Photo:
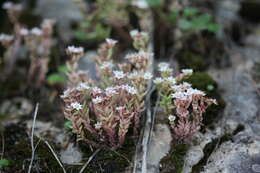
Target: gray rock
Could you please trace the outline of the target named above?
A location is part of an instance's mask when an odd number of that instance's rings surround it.
[[[72,22],[80,22],[83,18],[83,17],[79,9],[76,5],[72,0],[38,0],[36,6],[35,13],[43,17],[44,18],[49,18],[54,19],[56,20],[59,32],[60,33],[63,40],[67,41],[72,37],[73,31],[72,32],[71,26]]]
[[[17,97],[10,100],[7,100],[3,101],[3,102],[0,106],[0,114],[3,115],[15,117],[25,115],[27,115],[31,113],[33,109],[33,105],[32,105],[31,101],[25,98],[19,97]]]
[[[80,70],[87,71],[91,78],[93,79],[97,79],[96,70],[95,56],[97,56],[97,55],[96,51],[89,51],[80,59],[79,64],[79,68]]]
[[[257,93],[251,77],[249,73],[253,58],[249,58],[250,52],[244,49],[244,52],[238,56],[233,55],[233,64],[235,64],[232,69],[215,73],[210,71],[214,78],[219,82],[220,86],[224,92],[222,92],[224,98],[227,104],[223,117],[222,125],[225,132],[224,134],[233,134],[232,141],[227,141],[223,143],[212,153],[204,167],[204,173],[253,173],[259,171],[258,166],[260,163],[260,125],[259,120],[260,106],[260,97]],[[234,133],[234,132],[239,124],[244,125],[244,131]]]
[[[160,161],[169,151],[171,146],[170,146],[172,138],[170,129],[169,129],[168,125],[164,124],[157,124],[153,133],[150,145],[149,144],[149,149],[148,153],[147,162],[148,167],[147,168],[148,172],[159,172],[159,166]]]
[[[72,144],[69,144],[69,145],[65,150],[61,151],[60,156],[61,154],[61,160],[63,163],[72,165],[75,164],[79,164],[82,160],[82,154],[78,147],[76,147]]]

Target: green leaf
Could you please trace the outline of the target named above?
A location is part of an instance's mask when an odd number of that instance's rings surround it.
[[[192,23],[189,21],[184,19],[180,19],[178,22],[178,26],[182,29],[187,30],[192,28]]]
[[[64,73],[69,71],[69,70],[66,65],[60,65],[62,66],[58,66],[58,71],[60,72],[64,72]]]
[[[150,5],[148,6],[155,7],[161,7],[163,4],[162,0],[146,0],[146,2]]]
[[[179,12],[177,11],[173,10],[169,13],[168,17],[170,21],[171,22],[176,23],[177,18],[178,20]]]
[[[75,38],[79,40],[86,40],[87,38],[87,34],[85,32],[79,31],[75,31],[74,34]]]
[[[72,128],[72,122],[71,121],[67,121],[64,123],[64,127],[70,129]]]
[[[211,18],[211,16],[210,16],[206,14],[207,15],[201,15],[195,18],[192,18],[194,19],[190,22],[192,23],[192,27],[191,28],[195,30],[203,30],[208,28],[206,27],[210,24]]]
[[[1,167],[10,166],[11,165],[11,161],[10,161],[6,159],[1,159],[0,162],[0,169]]]
[[[47,80],[49,84],[53,84],[64,83],[66,81],[66,77],[62,74],[58,73],[52,73],[54,74],[50,74],[47,78]]]
[[[191,17],[197,15],[198,14],[198,10],[194,8],[185,8],[183,12],[183,15],[187,17]]]
[[[208,30],[215,33],[219,31],[221,28],[219,25],[215,24],[209,24],[207,28]]]

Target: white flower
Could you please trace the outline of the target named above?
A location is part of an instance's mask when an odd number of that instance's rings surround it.
[[[186,82],[181,83],[183,84],[175,85],[171,86],[171,88],[175,91],[182,91],[183,92],[187,89],[191,87],[191,84],[190,84]]]
[[[153,75],[149,72],[146,72],[143,77],[144,79],[148,80],[152,79]]]
[[[133,95],[136,94],[137,94],[137,90],[135,88],[128,85],[122,85],[121,88],[125,90],[129,93]]]
[[[120,106],[116,107],[117,112],[118,111],[122,111],[121,110],[125,109],[125,106]]]
[[[72,102],[74,103],[70,103],[72,104],[70,105],[73,109],[80,110],[82,109],[82,105],[77,102]]]
[[[141,50],[141,51],[138,52],[137,56],[138,54],[137,58],[138,56],[138,59],[149,59],[154,56],[154,54],[149,52],[146,52]]]
[[[69,89],[67,89],[62,93],[64,94],[60,96],[63,98],[64,98],[68,97],[73,90],[74,89],[67,88]]]
[[[106,95],[108,96],[112,96],[118,93],[114,87],[109,87],[105,89]]]
[[[29,33],[28,29],[24,28],[20,29],[20,32],[19,33],[23,36],[25,36],[29,34]]]
[[[186,88],[190,88],[191,86],[191,84],[187,82],[183,82],[182,85],[182,86]]]
[[[165,77],[165,81],[166,81],[174,85],[175,83],[176,85],[176,81],[175,78],[171,77],[167,77],[166,79]]]
[[[68,45],[67,50],[69,53],[79,54],[83,53],[84,50],[83,47],[82,47],[69,46]]]
[[[147,9],[149,6],[145,0],[136,0],[132,2],[132,5],[137,6],[139,8],[143,9]]]
[[[171,97],[174,98],[182,100],[187,100],[188,98],[185,92],[178,92],[171,94]]]
[[[163,78],[159,77],[156,78],[152,81],[156,84],[160,84],[165,80]]]
[[[135,29],[136,30],[131,30],[130,33],[131,37],[136,37],[134,36],[138,35],[139,31]]]
[[[14,3],[9,1],[8,1],[4,3],[2,7],[4,9],[9,9],[13,7]]]
[[[0,34],[0,41],[9,41],[13,40],[14,36],[6,34]]]
[[[97,87],[93,87],[92,90],[94,93],[102,93],[102,90],[101,89]]]
[[[100,67],[100,69],[103,69],[101,70],[106,69],[112,69],[114,65],[112,62],[106,61],[108,62],[104,62]]]
[[[168,119],[170,122],[174,122],[176,118],[177,117],[173,115],[169,115]]]
[[[95,129],[100,129],[102,126],[102,122],[98,122],[94,125],[95,127]]]
[[[158,69],[160,70],[158,71],[163,72],[172,72],[174,70],[168,67],[165,66]]]
[[[10,10],[8,9],[16,10],[20,11],[22,9],[22,5],[18,3],[15,4],[15,3],[8,1],[9,2],[5,2],[2,7],[3,9]]]
[[[189,75],[193,73],[193,70],[191,69],[182,69],[182,73]]]
[[[41,36],[43,32],[42,31],[42,30],[36,27],[35,27],[31,30],[31,34],[38,36]]]
[[[159,68],[163,68],[168,67],[166,68],[170,67],[169,63],[163,62],[159,63],[158,66]]]
[[[83,82],[79,84],[76,89],[80,91],[87,90],[91,88],[87,83],[83,83]]]
[[[172,68],[171,70],[169,63],[161,62],[163,63],[159,63],[158,65],[160,73],[161,72],[172,72],[173,70]]]
[[[196,89],[191,88],[187,89],[187,95],[200,95],[205,96],[205,93],[203,91]]]
[[[148,37],[148,33],[146,32],[140,32],[137,30],[131,30],[130,33],[131,37],[134,38],[138,36],[147,37]]]
[[[138,57],[138,53],[129,53],[125,56],[125,60],[126,59],[130,61],[136,59]]]
[[[121,79],[125,77],[125,75],[123,71],[113,71],[115,79],[116,78],[117,79]]]
[[[92,102],[96,104],[103,102],[104,99],[103,98],[98,96],[98,97],[92,99]]]
[[[107,38],[106,37],[106,41],[109,45],[114,46],[118,41],[113,39]]]

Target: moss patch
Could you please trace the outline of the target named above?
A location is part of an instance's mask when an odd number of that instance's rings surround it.
[[[206,31],[204,31],[197,34],[193,34],[184,39],[183,38],[182,45],[183,45],[182,49],[177,52],[177,56],[176,56],[181,68],[191,68],[196,71],[204,71],[211,65],[213,65],[219,67],[225,67],[230,65],[229,58],[225,52],[225,50],[223,42],[216,39],[215,35]]]
[[[105,172],[121,173],[124,172],[127,168],[129,169],[134,165],[130,165],[135,152],[135,147],[136,139],[130,138],[132,137],[127,137],[124,145],[120,148],[114,151],[113,150],[108,148],[104,148],[98,153],[85,170],[85,172],[92,173],[96,173],[99,169],[100,173],[102,168]],[[80,143],[80,146],[83,152],[85,157],[88,158],[90,157],[96,149],[95,148],[92,152],[89,147],[86,143]],[[71,168],[74,169],[76,168]]]
[[[29,164],[30,164],[31,154],[31,148],[30,139],[26,132],[25,126],[21,123],[17,123],[20,125],[12,124],[6,127],[4,132],[5,146],[5,150],[4,157],[9,160],[14,164],[0,169],[0,171],[7,172],[23,172],[24,170],[28,170]],[[35,153],[35,156],[32,169],[32,172],[54,172],[58,173],[63,172],[60,167],[58,163],[49,149],[42,141],[38,146]],[[39,139],[35,137],[34,142],[35,146]],[[56,152],[57,150],[53,144],[51,144],[55,149]],[[1,139],[0,140],[2,143]]]
[[[171,148],[170,152],[168,153],[166,157],[163,158],[160,162],[161,167],[160,170],[161,173],[181,173],[183,169],[184,163],[184,158],[189,147],[189,145],[184,143],[174,143]]]
[[[183,68],[188,68],[192,69],[196,71],[201,71],[206,70],[206,69],[208,65],[204,59],[200,54],[193,53],[190,51],[185,51],[181,52],[178,56],[178,60],[180,64],[180,67]]]

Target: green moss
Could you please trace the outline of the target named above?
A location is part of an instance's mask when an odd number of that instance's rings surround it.
[[[178,60],[181,68],[188,68],[192,69],[196,71],[201,71],[206,70],[206,69],[208,65],[203,56],[199,54],[193,53],[189,51],[182,51],[178,56]]]
[[[252,69],[252,75],[255,81],[258,82],[260,81],[260,60],[259,62],[255,62],[255,63]]]
[[[181,173],[183,169],[184,163],[184,158],[189,147],[189,145],[184,143],[177,143],[173,144],[169,153],[161,160],[160,165],[161,165],[160,172],[163,173],[173,173],[171,172],[177,173]]]
[[[135,142],[136,140],[130,137],[127,137],[124,145],[120,148],[115,151],[112,151],[114,150],[108,148],[104,148],[98,153],[85,170],[87,170],[85,172],[91,173],[95,173],[98,169],[99,171],[101,166],[103,170],[109,170],[109,172],[118,173],[124,172],[127,167],[133,167],[130,163],[134,155],[135,151]],[[93,153],[94,152],[90,150],[89,146],[85,143],[79,143],[82,150],[84,154],[84,157],[89,158]]]
[[[5,151],[4,155],[5,159],[10,160],[12,160],[12,165],[3,168],[4,173],[5,172],[22,172],[24,166],[26,170],[27,170],[29,166],[32,152],[31,149],[30,139],[26,132],[25,125],[21,123],[17,123],[20,125],[13,124],[6,127],[4,132],[5,146]],[[54,172],[58,173],[63,172],[58,163],[49,149],[44,142],[40,142],[36,150],[34,159],[32,172],[40,172],[37,170],[41,170],[41,172]],[[35,143],[35,146],[39,139],[35,137],[34,140],[34,145]],[[58,151],[54,144],[51,144],[55,151]],[[2,143],[1,139],[0,140]]]
[[[218,95],[217,87],[217,82],[208,75],[207,73],[203,72],[196,72],[185,81],[188,82],[192,84],[192,87],[202,90],[205,92],[206,92],[207,96],[212,97]]]

